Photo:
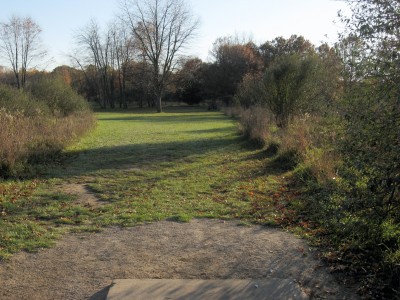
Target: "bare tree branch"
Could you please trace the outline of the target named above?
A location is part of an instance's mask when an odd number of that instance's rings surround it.
[[[157,111],[162,112],[161,98],[170,76],[179,57],[180,52],[193,36],[197,28],[199,23],[197,19],[193,17],[183,0],[126,0],[123,4],[123,8],[125,16],[125,20],[138,43],[143,56],[146,62],[152,66],[153,90],[157,105]]]
[[[42,31],[40,27],[30,18],[22,18],[14,16],[6,23],[0,23],[0,53],[10,64],[14,73],[16,82],[18,88],[24,87],[26,83],[27,70],[30,68],[35,61],[41,61],[47,53],[44,49],[41,42],[40,35]]]

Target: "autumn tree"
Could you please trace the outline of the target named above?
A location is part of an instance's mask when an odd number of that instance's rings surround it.
[[[263,43],[259,48],[260,54],[264,62],[264,66],[267,68],[278,58],[284,56],[293,55],[295,54],[300,57],[306,57],[315,53],[315,48],[313,44],[302,36],[293,35],[286,39],[282,37],[278,37],[270,41]]]
[[[190,58],[182,61],[181,66],[179,70],[175,75],[176,79],[175,81],[177,92],[176,90],[177,98],[181,101],[183,101],[189,104],[197,104],[203,99],[204,93],[204,64],[201,59],[197,58]]]
[[[40,37],[42,31],[38,24],[28,17],[25,18],[14,16],[7,22],[0,23],[0,52],[2,55],[8,62],[11,66],[15,77],[15,82],[18,88],[22,88],[26,86],[27,74],[28,69],[45,56],[46,52],[43,48]]]
[[[152,66],[152,79],[153,91],[156,102],[157,111],[162,112],[162,97],[171,74],[175,67],[178,58],[181,52],[193,36],[198,25],[198,21],[193,16],[183,0],[126,0],[123,6],[126,21],[130,28],[137,42],[138,47],[142,53],[143,58]]]
[[[224,98],[228,104],[235,93],[238,86],[246,74],[256,74],[262,71],[263,64],[257,48],[251,41],[242,41],[235,37],[223,37],[225,38],[220,38],[215,41],[211,54],[214,60],[213,65],[210,66],[206,75],[208,78],[206,79],[209,85],[209,89],[214,91],[214,97]]]
[[[328,115],[334,102],[339,99],[341,87],[341,74],[342,66],[341,61],[335,50],[327,44],[323,44],[317,48],[312,44],[302,37],[293,36],[288,40],[277,38],[271,42],[264,43],[259,49],[264,57],[266,65],[264,72],[246,73],[237,89],[234,99],[235,104],[248,108],[255,105],[265,105],[275,118],[278,127],[286,128],[293,116],[306,114],[319,115]]]

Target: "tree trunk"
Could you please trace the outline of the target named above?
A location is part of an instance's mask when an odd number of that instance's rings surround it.
[[[115,107],[115,96],[114,75],[111,75],[110,78],[109,83],[110,99],[110,106],[113,110]]]
[[[20,85],[19,73],[18,72],[14,72],[17,84],[17,88],[20,89],[21,86]]]
[[[124,101],[123,100],[123,95],[124,91],[123,93],[122,81],[121,76],[122,78],[121,71],[119,68],[118,73],[118,78],[119,94],[119,108],[123,108],[122,107]]]
[[[160,113],[162,112],[162,98],[160,94],[158,96],[157,94],[156,100],[156,104],[157,112]]]
[[[122,100],[124,109],[127,109],[128,107],[128,105],[126,97],[126,71],[124,68],[122,75]]]

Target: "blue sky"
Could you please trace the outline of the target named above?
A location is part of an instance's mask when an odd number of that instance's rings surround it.
[[[346,5],[343,1],[327,0],[187,0],[194,14],[200,18],[200,27],[191,47],[187,48],[187,54],[198,56],[206,61],[212,44],[218,37],[238,34],[247,36],[251,35],[255,43],[261,43],[279,36],[288,37],[292,34],[303,35],[317,45],[322,41],[334,42],[337,36],[337,32],[341,30],[341,26],[333,23],[337,18],[338,9],[346,10]],[[118,0],[1,0],[0,9],[0,22],[7,21],[12,15],[32,17],[42,28],[42,39],[54,62],[49,68],[63,64],[69,64],[68,54],[73,48],[73,34],[87,24],[92,17],[101,25],[105,27],[120,11]]]

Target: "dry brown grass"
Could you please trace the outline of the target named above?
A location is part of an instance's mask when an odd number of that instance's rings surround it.
[[[323,123],[323,118],[309,116],[305,116],[293,118],[287,129],[278,129],[275,125],[270,113],[264,107],[253,107],[249,109],[237,108],[227,108],[224,112],[228,115],[238,117],[239,128],[243,135],[264,145],[279,144],[279,153],[294,153],[300,165],[311,173],[313,177],[322,183],[335,178],[341,160],[338,153],[333,151],[336,135],[334,131],[327,132],[327,128],[332,128]]]
[[[0,122],[1,126],[0,137],[0,176],[5,176],[16,175],[24,169],[26,164],[30,160],[46,160],[48,156],[61,150],[68,145],[87,132],[95,124],[94,116],[89,112],[78,114],[73,114],[62,118],[58,118],[47,116],[27,116],[18,112],[11,114],[4,109],[0,109]]]
[[[320,182],[326,182],[327,180],[331,180],[336,177],[337,169],[341,160],[337,152],[334,151],[332,146],[335,141],[335,132],[325,133],[326,128],[325,125],[319,117],[304,116],[295,118],[292,120],[288,128],[280,132],[280,143],[282,152],[294,152],[298,157],[299,163],[305,168]]]
[[[229,116],[237,117],[239,120],[239,129],[243,135],[247,137],[251,140],[255,141],[260,144],[264,144],[272,140],[271,126],[273,126],[269,112],[264,108],[260,106],[255,106],[248,109],[244,109],[239,107],[230,107],[225,109],[224,112]]]
[[[240,107],[236,106],[232,106],[228,107],[223,107],[223,110],[224,114],[230,117],[239,117],[240,113],[244,110]]]

